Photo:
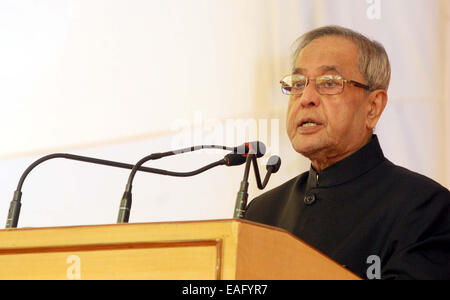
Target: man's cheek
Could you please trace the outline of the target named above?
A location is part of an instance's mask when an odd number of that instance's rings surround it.
[[[294,116],[291,110],[289,110],[287,114],[286,123],[286,127],[287,133],[290,138],[292,138],[292,134],[293,134],[295,130],[294,126],[295,122],[295,114]]]

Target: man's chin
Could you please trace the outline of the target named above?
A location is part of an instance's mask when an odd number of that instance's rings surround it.
[[[322,133],[318,133],[307,135],[303,135],[298,133],[291,139],[291,143],[295,151],[305,156],[307,156],[316,152],[322,150],[327,143],[327,139],[323,135]]]
[[[310,159],[314,157],[319,153],[320,153],[323,148],[318,145],[305,145],[307,144],[295,145],[294,143],[293,147],[295,151],[306,157]]]

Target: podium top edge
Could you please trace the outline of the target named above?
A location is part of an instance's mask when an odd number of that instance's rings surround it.
[[[30,227],[8,228],[1,228],[0,231],[6,232],[7,231],[23,231],[46,230],[56,230],[60,229],[62,230],[66,229],[99,228],[113,227],[132,226],[159,225],[167,224],[168,225],[172,224],[176,225],[189,224],[217,223],[223,223],[246,224],[265,228],[279,231],[288,233],[287,231],[281,228],[276,227],[243,219],[210,219],[208,220],[191,220],[169,221],[148,222],[124,223],[98,224],[76,225],[53,226],[43,227]]]

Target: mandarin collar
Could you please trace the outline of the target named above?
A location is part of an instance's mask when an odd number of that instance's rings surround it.
[[[319,172],[316,171],[311,164],[306,187],[306,192],[314,188],[328,187],[342,184],[351,181],[367,172],[378,165],[385,160],[385,158],[376,135],[372,135],[371,140],[363,147],[351,155]]]

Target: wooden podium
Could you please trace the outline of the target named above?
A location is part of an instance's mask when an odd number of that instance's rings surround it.
[[[5,229],[0,231],[0,279],[176,279],[185,280],[240,279],[267,280],[290,279],[359,279],[357,276],[285,231],[276,228],[241,220],[219,220],[211,221],[128,224],[43,228]]]

